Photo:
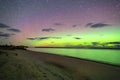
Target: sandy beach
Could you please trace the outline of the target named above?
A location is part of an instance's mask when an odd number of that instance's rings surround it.
[[[44,53],[31,51],[25,50],[12,50],[14,51],[8,50],[2,50],[1,52],[0,59],[2,63],[1,65],[0,63],[0,70],[3,70],[1,71],[0,72],[0,80],[120,80],[120,67],[99,63],[77,59],[64,56],[55,55]],[[9,72],[6,73],[4,70],[9,71]],[[29,77],[31,76],[31,78],[26,78],[26,76]],[[12,68],[11,70],[7,69],[10,68]],[[8,66],[9,64],[13,66]],[[4,54],[1,53],[5,52],[4,53]],[[23,67],[23,68],[21,67],[22,65]],[[13,72],[12,73],[12,74],[9,73]],[[19,72],[19,74],[16,73]],[[11,77],[9,76],[13,76],[13,77]],[[14,77],[14,76],[18,76],[16,77]],[[22,78],[19,77],[23,76],[22,77]],[[5,63],[6,61],[6,65]],[[20,70],[21,68],[21,72]],[[6,75],[6,79],[5,77]],[[14,70],[15,69],[17,70]],[[25,70],[22,70],[23,69]],[[27,71],[29,72],[26,72]],[[24,75],[21,75],[22,74]],[[17,78],[19,79],[16,79]]]

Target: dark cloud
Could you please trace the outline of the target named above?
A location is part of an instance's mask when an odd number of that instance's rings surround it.
[[[53,39],[61,39],[61,37],[37,37],[35,38],[26,38],[29,40],[40,40]]]
[[[76,39],[80,39],[82,38],[76,37],[74,38]]]
[[[35,40],[35,38],[26,38],[29,40]]]
[[[108,44],[120,44],[120,42],[108,42]]]
[[[92,23],[88,23],[86,26],[93,28],[99,28],[103,27],[110,26],[109,24],[101,23],[94,23],[96,24]]]
[[[29,40],[43,40],[51,38],[49,37],[38,37],[34,38],[26,38]]]
[[[38,37],[40,38],[35,38],[39,40],[51,39],[61,39],[61,37]]]
[[[99,42],[92,42],[93,46],[95,46],[99,44]]]
[[[22,32],[18,29],[11,28],[6,30],[9,30],[7,31],[18,32]]]
[[[62,23],[54,23],[54,25],[59,26],[65,25]]]
[[[14,35],[12,34],[0,32],[0,37],[7,37],[5,38],[12,36],[10,35]]]
[[[9,27],[11,26],[5,25],[7,24],[0,23],[0,28],[5,28],[9,31],[16,32],[22,32],[18,29],[16,29]]]
[[[72,27],[77,27],[77,25],[72,25]]]
[[[2,23],[0,23],[0,28],[10,28],[10,26],[8,26]]]
[[[55,31],[55,29],[49,28],[45,28],[47,29],[43,29],[41,30],[47,32],[54,31]]]
[[[39,38],[36,39],[42,40],[49,39],[51,37],[41,37]]]

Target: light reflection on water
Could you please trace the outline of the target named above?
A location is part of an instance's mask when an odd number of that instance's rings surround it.
[[[96,61],[100,62],[107,63],[115,65],[120,65],[120,50],[116,50],[104,49],[73,49],[59,48],[28,48],[28,50],[36,51],[40,52],[44,52],[53,54],[57,54],[62,55],[74,57],[84,59]]]

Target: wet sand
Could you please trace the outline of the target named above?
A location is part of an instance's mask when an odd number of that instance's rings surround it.
[[[109,65],[95,62],[83,60],[82,59],[78,59],[64,56],[54,55],[40,52],[28,51],[29,54],[33,57],[41,61],[47,62],[47,63],[55,65],[61,68],[66,70],[70,73],[71,73],[72,76],[79,80],[83,80],[81,79],[86,80],[120,80],[120,67],[116,66]]]

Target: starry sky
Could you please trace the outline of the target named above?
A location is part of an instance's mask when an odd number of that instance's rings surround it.
[[[119,38],[120,32],[120,0],[0,0],[0,44],[12,44],[17,45],[38,46],[42,46],[67,47],[72,46],[89,45],[97,43],[102,44],[108,43],[114,45],[119,45],[120,43],[120,36]]]

